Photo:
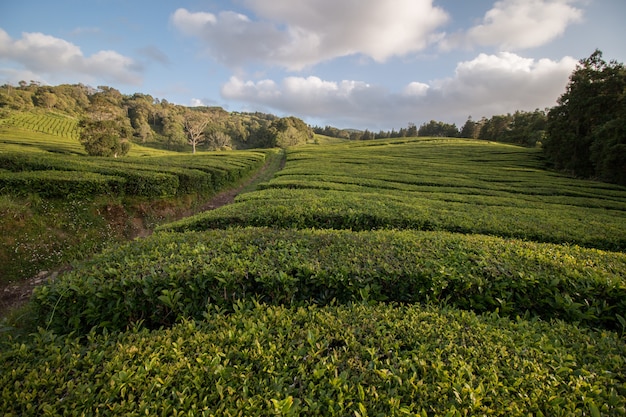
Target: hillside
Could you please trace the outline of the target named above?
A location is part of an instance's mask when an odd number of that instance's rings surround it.
[[[619,186],[570,178],[544,170],[539,150],[503,144],[444,138],[408,138],[359,142],[336,142],[287,148],[284,168],[257,189],[238,196],[233,204],[160,226],[152,236],[109,248],[36,290],[27,314],[46,328],[33,335],[0,344],[0,366],[14,371],[0,375],[3,390],[0,405],[6,414],[51,413],[160,414],[253,415],[509,415],[623,415],[626,411],[626,346],[623,336],[626,326],[626,189]],[[227,154],[232,167],[253,155],[240,152],[135,158],[105,164],[85,158],[91,172],[114,176],[154,167],[160,175],[188,178],[187,187],[197,184],[188,169],[200,170]],[[52,169],[58,157],[34,155],[18,162],[24,166]]]
[[[21,281],[61,267],[66,268],[72,261],[93,255],[108,245],[125,241],[139,235],[147,234],[158,224],[200,210],[219,192],[239,185],[264,166],[282,157],[276,150],[242,151],[238,152],[202,151],[195,155],[135,144],[125,158],[101,158],[88,156],[78,140],[79,132],[77,117],[41,111],[31,113],[13,112],[0,122],[0,228],[3,238],[0,242],[0,285]]]
[[[304,143],[313,139],[313,132],[304,122],[294,117],[280,118],[270,114],[228,112],[219,107],[190,107],[173,104],[145,94],[124,95],[114,88],[106,86],[94,88],[80,84],[72,85],[44,86],[35,83],[25,84],[18,87],[7,85],[0,86],[0,126],[77,139],[81,137],[80,121],[84,132],[91,122],[98,123],[107,122],[113,126],[112,134],[131,144],[175,151],[206,150],[284,147]]]

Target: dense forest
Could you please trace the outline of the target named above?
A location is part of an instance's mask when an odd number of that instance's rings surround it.
[[[18,86],[4,85],[0,87],[0,118],[6,117],[13,111],[53,111],[79,118],[82,129],[81,141],[91,155],[116,156],[124,154],[132,142],[174,150],[182,150],[190,146],[195,150],[238,149],[273,147],[284,147],[303,143],[313,138],[313,131],[301,120],[294,117],[279,118],[271,114],[228,112],[220,107],[189,107],[173,104],[145,94],[124,95],[116,89],[108,86],[91,87],[81,84],[70,85],[46,86],[34,81],[29,82],[21,81]]]

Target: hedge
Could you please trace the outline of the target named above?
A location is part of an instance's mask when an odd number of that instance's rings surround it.
[[[93,326],[120,330],[139,320],[151,328],[170,325],[182,317],[201,317],[209,304],[228,308],[237,300],[258,299],[264,302],[287,305],[345,303],[362,300],[448,305],[480,312],[494,312],[511,317],[530,315],[546,319],[557,318],[586,325],[618,329],[626,325],[626,254],[476,235],[464,235],[441,232],[385,231],[360,232],[317,230],[282,230],[259,228],[247,228],[193,233],[160,233],[103,253],[49,284],[36,289],[33,299],[37,320],[57,331],[87,333]]]
[[[121,177],[91,173],[79,173],[75,171],[27,171],[25,172],[0,172],[0,194],[26,195],[36,193],[43,197],[52,198],[86,198],[94,195],[117,194],[124,190],[127,181]]]

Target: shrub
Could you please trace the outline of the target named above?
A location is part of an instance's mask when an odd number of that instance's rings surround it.
[[[46,198],[89,198],[95,195],[118,194],[124,189],[126,180],[120,177],[103,175],[95,173],[79,173],[75,171],[25,171],[19,172],[0,173],[0,194],[10,194],[23,196],[34,193]]]
[[[345,231],[297,231],[248,228],[198,233],[172,234],[160,233],[103,254],[50,284],[37,289],[33,299],[39,321],[61,332],[77,331],[83,334],[95,326],[119,330],[138,320],[151,328],[172,324],[181,317],[201,317],[209,303],[226,309],[238,300],[255,298],[272,304],[347,303],[363,299],[393,302],[446,304],[479,312],[495,312],[512,317],[529,314],[547,319],[558,318],[587,325],[619,328],[626,313],[626,260],[626,254],[481,236],[470,236],[438,232],[386,231],[356,233]]]
[[[448,308],[359,304],[344,306],[290,308],[238,303],[230,315],[209,308],[201,322],[185,321],[170,328],[151,331],[134,327],[123,333],[90,334],[82,340],[41,331],[31,341],[0,344],[0,381],[0,408],[6,416],[29,415],[236,415],[254,416],[291,415],[357,416],[372,415],[458,416],[469,415],[520,416],[623,415],[626,411],[626,391],[623,385],[626,353],[625,344],[616,333],[586,329],[558,321],[549,322],[505,319],[489,315],[483,316]]]

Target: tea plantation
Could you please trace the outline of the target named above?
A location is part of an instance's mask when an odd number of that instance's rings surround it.
[[[239,183],[257,171],[270,160],[282,157],[276,150],[228,152],[204,152],[194,155],[165,151],[134,144],[128,158],[100,158],[87,156],[73,133],[66,136],[34,130],[48,120],[63,119],[66,127],[71,124],[76,130],[76,123],[70,117],[53,114],[16,114],[0,123],[0,236],[0,284],[33,276],[38,273],[95,253],[110,243],[127,240],[136,228],[135,223],[147,228],[206,200],[220,191]]]
[[[36,290],[28,311],[38,322],[40,330],[29,336],[10,335],[0,345],[0,409],[6,415],[286,415],[387,416],[583,416],[626,415],[626,188],[598,182],[577,180],[544,170],[540,150],[471,140],[424,138],[301,146],[288,149],[285,167],[258,190],[239,195],[235,203],[160,227],[152,236],[108,249]],[[235,152],[204,159],[188,156],[139,159],[129,158],[112,165],[83,157],[73,169],[104,192],[176,193],[179,189],[197,190],[199,178],[224,179],[257,165],[263,156],[253,152]],[[52,155],[1,156],[8,168],[3,177],[32,176],[27,180],[4,180],[15,191],[45,180],[62,183],[59,161]],[[162,188],[127,188],[144,173]],[[56,176],[37,176],[37,171],[54,172]]]

